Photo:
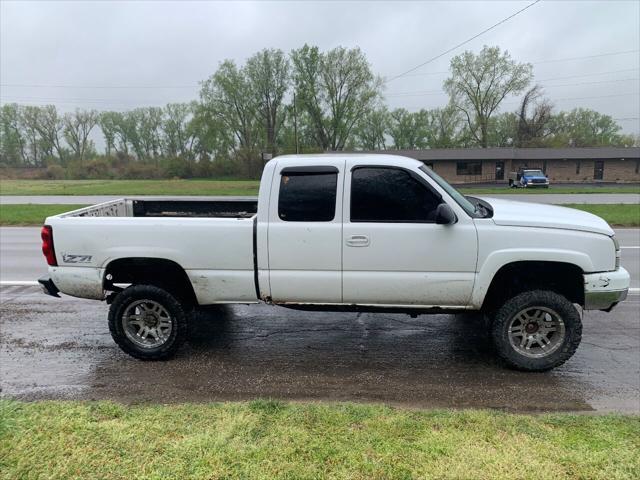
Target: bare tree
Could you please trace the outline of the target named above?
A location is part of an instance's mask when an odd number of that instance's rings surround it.
[[[552,104],[546,99],[542,98],[542,88],[538,85],[535,86],[526,92],[518,112],[518,120],[516,146],[520,147],[535,146],[539,146],[544,139],[551,134],[550,126],[550,122],[552,114]],[[528,114],[531,108],[531,115]]]

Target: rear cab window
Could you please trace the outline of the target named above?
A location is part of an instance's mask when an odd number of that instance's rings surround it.
[[[320,167],[288,167],[281,170],[280,175],[278,205],[278,216],[282,221],[291,222],[329,222],[335,219],[338,176],[338,168],[331,166],[322,166]]]

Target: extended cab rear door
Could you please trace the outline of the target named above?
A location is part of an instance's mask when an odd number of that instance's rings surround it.
[[[269,274],[271,297],[274,302],[305,303],[342,303],[342,196],[345,159],[337,157],[333,159],[323,158],[315,164],[311,157],[301,166],[299,157],[293,160],[281,159],[277,161],[272,181],[269,205],[268,240]]]
[[[348,159],[346,165],[343,216],[343,302],[350,304],[359,304],[461,307],[467,305],[473,288],[477,256],[477,237],[474,223],[448,196],[444,197],[422,172],[400,165],[395,166],[374,162],[363,165],[359,159]],[[457,211],[458,221],[451,225],[435,224],[435,208],[444,201]]]

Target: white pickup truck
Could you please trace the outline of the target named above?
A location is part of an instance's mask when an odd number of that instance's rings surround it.
[[[610,310],[627,296],[630,275],[619,265],[620,251],[612,229],[599,217],[569,208],[463,196],[421,162],[400,156],[331,154],[279,156],[265,164],[257,200],[217,201],[122,199],[47,218],[43,230],[43,252],[49,264],[48,276],[39,280],[46,292],[107,301],[110,305],[109,327],[115,341],[125,352],[139,359],[166,359],[173,355],[186,337],[189,313],[200,305],[263,302],[292,308],[340,311],[395,312],[411,314],[480,311],[491,320],[491,334],[497,351],[508,366],[537,372],[558,366],[571,357],[581,341],[581,309]]]

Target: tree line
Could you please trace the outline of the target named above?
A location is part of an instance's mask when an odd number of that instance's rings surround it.
[[[532,64],[518,62],[497,47],[485,47],[478,53],[467,51],[451,59],[450,74],[442,85],[449,98],[448,103],[439,108],[411,112],[402,108],[390,110],[384,103],[384,80],[375,74],[362,51],[340,47],[324,52],[317,47],[306,45],[287,54],[281,50],[266,49],[253,55],[242,65],[226,59],[211,77],[202,82],[198,99],[188,103],[172,103],[162,107],[147,107],[124,111],[78,110],[61,115],[53,105],[31,106],[4,104],[0,110],[0,166],[53,166],[59,176],[68,169],[100,176],[112,172],[114,165],[125,166],[139,175],[207,176],[213,174],[257,176],[263,163],[261,154],[302,153],[326,151],[507,146],[538,147],[630,146],[639,144],[637,137],[620,134],[621,128],[613,118],[593,110],[580,108],[556,112],[540,86],[533,84]],[[99,155],[89,136],[98,128],[104,139],[104,155]],[[501,111],[505,98],[520,96],[519,106],[511,111]]]

